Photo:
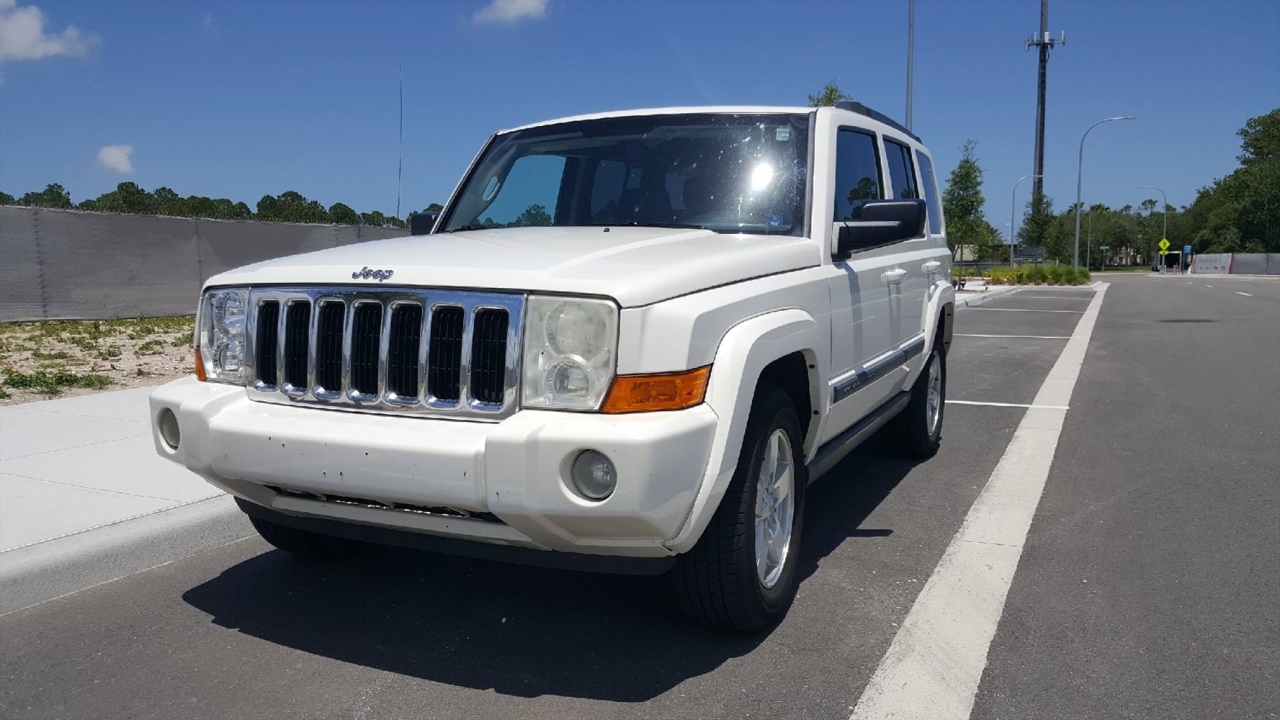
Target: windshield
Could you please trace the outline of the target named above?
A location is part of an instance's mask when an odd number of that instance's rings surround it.
[[[477,163],[442,226],[443,232],[504,227],[629,225],[703,228],[719,232],[799,235],[803,233],[808,170],[808,114],[691,114],[626,117],[581,121],[527,129],[498,136]]]

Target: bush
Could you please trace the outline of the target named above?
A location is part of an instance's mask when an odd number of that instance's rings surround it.
[[[15,371],[7,371],[3,384],[9,388],[34,390],[50,395],[57,395],[67,388],[76,388],[103,389],[113,384],[109,378],[98,374],[80,375],[61,370],[51,372],[42,370],[32,373],[26,373]]]
[[[1040,284],[1046,282],[1048,275],[1046,268],[1041,265],[1034,265],[1026,269],[1025,282],[1033,284]]]
[[[996,284],[1003,284],[1007,285],[1016,283],[1019,275],[1017,269],[1010,267],[994,267],[989,271],[988,276],[991,283]]]

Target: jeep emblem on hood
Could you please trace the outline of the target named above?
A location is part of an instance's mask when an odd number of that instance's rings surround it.
[[[352,273],[352,280],[363,279],[375,279],[381,282],[388,280],[393,276],[394,270],[371,269],[366,266],[360,270]]]

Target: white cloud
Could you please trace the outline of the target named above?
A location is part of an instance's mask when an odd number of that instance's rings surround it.
[[[202,19],[200,23],[201,29],[207,39],[213,40],[217,38],[218,34],[218,29],[213,14],[209,11]]]
[[[97,41],[96,37],[82,34],[76,26],[69,26],[60,33],[47,35],[44,28],[45,19],[41,9],[31,5],[18,8],[15,0],[0,0],[0,61],[21,60],[37,60],[48,57],[59,56],[77,57],[85,55]]]
[[[127,145],[109,145],[100,149],[98,153],[98,160],[104,166],[122,174],[133,174],[133,169],[131,157],[135,147]]]
[[[478,24],[513,24],[525,19],[537,19],[545,16],[549,0],[491,0],[488,4],[476,12],[473,19]]]

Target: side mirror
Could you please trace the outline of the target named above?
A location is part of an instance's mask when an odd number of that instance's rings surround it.
[[[423,211],[425,212],[414,213],[410,215],[410,234],[415,236],[430,234],[440,215],[440,211]]]
[[[883,246],[922,236],[924,232],[926,216],[926,206],[924,200],[914,199],[899,200],[870,200],[861,207],[860,220],[845,222],[839,229],[837,241],[837,256],[843,259],[855,252]]]

